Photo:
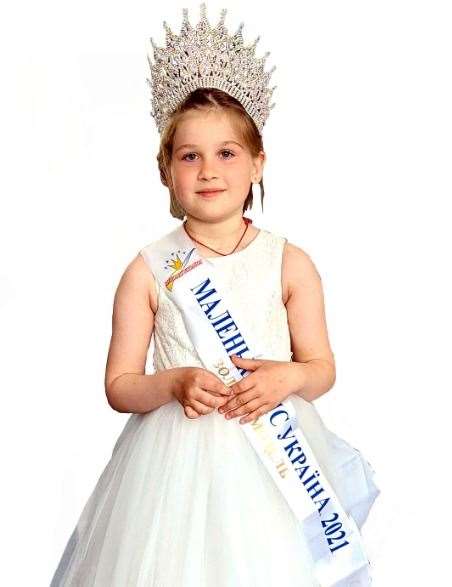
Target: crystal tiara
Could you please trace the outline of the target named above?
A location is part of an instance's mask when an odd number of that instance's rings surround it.
[[[198,88],[216,88],[224,91],[238,100],[255,123],[260,134],[274,104],[268,105],[275,87],[268,88],[269,79],[276,66],[268,72],[264,72],[264,63],[270,51],[261,58],[256,58],[255,49],[260,36],[249,46],[244,46],[242,34],[244,23],[240,23],[237,32],[230,37],[223,23],[228,9],[222,9],[220,20],[215,28],[211,27],[206,16],[206,3],[201,3],[200,8],[200,20],[195,29],[189,24],[187,7],[183,9],[183,22],[179,36],[173,33],[165,20],[163,24],[166,32],[166,47],[157,47],[151,37],[155,63],[147,56],[151,72],[151,80],[146,78],[152,93],[152,108],[151,115],[155,120],[160,135],[168,123],[170,116],[189,94]]]

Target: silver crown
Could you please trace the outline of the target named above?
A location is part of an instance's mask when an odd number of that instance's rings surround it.
[[[175,35],[164,20],[163,25],[166,31],[166,48],[156,46],[151,36],[150,40],[153,48],[155,63],[147,56],[151,72],[152,81],[146,78],[152,93],[152,110],[151,115],[155,120],[159,133],[163,131],[171,114],[190,93],[198,88],[210,87],[220,89],[237,99],[254,121],[260,133],[275,103],[268,105],[275,87],[268,88],[269,79],[276,66],[268,72],[264,72],[264,63],[270,51],[261,58],[255,58],[255,49],[260,36],[249,46],[244,45],[241,32],[245,23],[240,23],[238,30],[233,36],[229,36],[223,22],[228,9],[222,9],[219,22],[215,28],[211,28],[206,16],[206,3],[201,3],[200,8],[200,20],[195,29],[190,24],[188,18],[188,8],[183,8],[183,22],[180,35]]]

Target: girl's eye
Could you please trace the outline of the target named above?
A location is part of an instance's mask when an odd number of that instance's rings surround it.
[[[233,157],[235,156],[233,152],[229,150],[224,150],[221,152],[225,153],[228,153],[232,155]],[[230,158],[232,157],[228,157],[228,159]]]
[[[182,160],[191,161],[195,160],[193,159],[188,159],[186,158],[192,155],[195,155],[195,153],[186,153],[182,158]],[[232,151],[228,150],[222,150],[221,153],[228,153],[233,156],[232,157],[228,157],[225,159],[230,159],[236,156],[234,154]]]

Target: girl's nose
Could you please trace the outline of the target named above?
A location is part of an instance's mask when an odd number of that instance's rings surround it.
[[[199,177],[203,179],[209,179],[209,180],[217,177],[216,171],[214,166],[211,162],[204,160],[199,173]]]

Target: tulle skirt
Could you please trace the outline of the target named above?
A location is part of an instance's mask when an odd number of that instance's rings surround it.
[[[273,587],[278,584],[301,587],[318,587],[313,572],[313,562],[299,522],[247,438],[237,418],[228,421],[216,411],[195,419],[187,418],[180,403],[175,400],[147,414],[132,414],[116,442],[112,455],[83,510],[52,579],[51,587]],[[361,453],[325,427],[313,404],[291,394],[300,425],[310,444],[324,473],[345,509],[361,528],[379,491],[373,479],[375,473]]]

